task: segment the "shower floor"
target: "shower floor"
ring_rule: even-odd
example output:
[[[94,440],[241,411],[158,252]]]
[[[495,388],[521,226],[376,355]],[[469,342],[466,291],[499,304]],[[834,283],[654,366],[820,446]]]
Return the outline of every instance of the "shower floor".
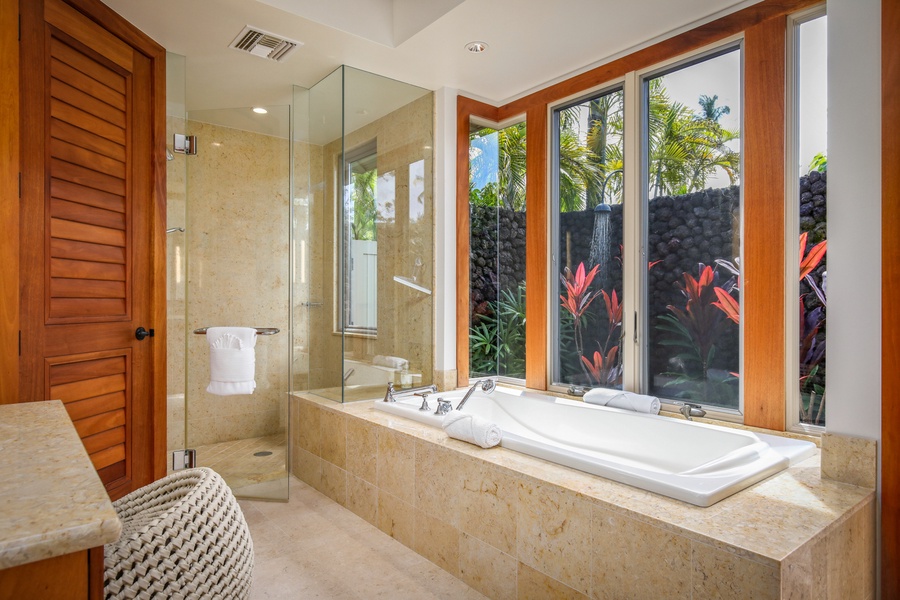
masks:
[[[196,447],[198,465],[211,468],[223,477],[236,495],[261,498],[278,497],[279,482],[283,483],[287,479],[286,448],[286,434],[280,433],[274,435],[223,442]]]

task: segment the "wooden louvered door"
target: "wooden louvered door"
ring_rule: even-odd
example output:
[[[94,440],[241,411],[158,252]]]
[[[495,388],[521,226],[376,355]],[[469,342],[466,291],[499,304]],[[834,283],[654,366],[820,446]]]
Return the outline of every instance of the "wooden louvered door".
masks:
[[[138,326],[164,333],[165,323],[152,321],[159,316],[157,286],[165,285],[155,266],[161,257],[154,255],[160,211],[154,154],[161,150],[154,139],[159,116],[153,95],[164,93],[158,87],[153,59],[93,19],[109,20],[116,16],[104,7],[92,15],[93,0],[28,0],[22,4],[23,28],[22,54],[24,191],[21,209],[22,350],[20,388],[24,400],[62,399],[104,484],[114,499],[153,480],[164,472],[164,448],[158,447],[165,421],[159,410],[162,376],[154,371],[165,348],[164,335],[138,340],[134,334]]]

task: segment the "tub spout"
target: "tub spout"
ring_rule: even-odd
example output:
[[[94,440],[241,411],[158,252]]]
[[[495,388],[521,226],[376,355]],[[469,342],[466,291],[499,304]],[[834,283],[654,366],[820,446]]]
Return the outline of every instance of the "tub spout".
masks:
[[[457,406],[455,410],[461,410],[472,395],[479,387],[486,393],[490,393],[496,388],[496,381],[492,379],[477,380],[469,389]]]
[[[419,387],[396,390],[394,388],[393,382],[388,382],[385,396],[383,400],[385,402],[395,402],[396,398],[428,391],[430,393],[437,393],[437,387],[433,384]]]

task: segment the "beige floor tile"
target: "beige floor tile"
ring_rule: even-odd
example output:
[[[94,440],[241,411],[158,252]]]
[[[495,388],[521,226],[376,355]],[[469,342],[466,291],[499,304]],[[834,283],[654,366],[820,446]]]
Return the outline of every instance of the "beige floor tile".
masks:
[[[244,500],[240,503],[250,528],[255,550],[255,565],[251,600],[294,598],[340,600],[383,599],[398,600],[481,600],[485,597],[448,573],[304,483],[292,478],[289,503]]]

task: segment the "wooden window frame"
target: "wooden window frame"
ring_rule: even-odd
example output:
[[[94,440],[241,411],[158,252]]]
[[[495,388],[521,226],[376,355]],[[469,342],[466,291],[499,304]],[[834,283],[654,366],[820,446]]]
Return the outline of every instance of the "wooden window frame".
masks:
[[[744,232],[743,321],[744,335],[743,388],[744,424],[783,432],[786,422],[786,383],[785,252],[786,33],[788,15],[821,4],[821,0],[766,0],[542,89],[504,105],[494,106],[462,96],[457,101],[457,365],[459,386],[468,384],[469,260],[468,148],[470,119],[474,117],[500,123],[525,114],[528,133],[526,161],[528,176],[526,190],[527,211],[526,276],[529,288],[526,309],[526,387],[541,390],[548,389],[548,219],[549,109],[556,103],[679,56],[685,55],[739,34],[744,36],[744,107],[743,164]]]

